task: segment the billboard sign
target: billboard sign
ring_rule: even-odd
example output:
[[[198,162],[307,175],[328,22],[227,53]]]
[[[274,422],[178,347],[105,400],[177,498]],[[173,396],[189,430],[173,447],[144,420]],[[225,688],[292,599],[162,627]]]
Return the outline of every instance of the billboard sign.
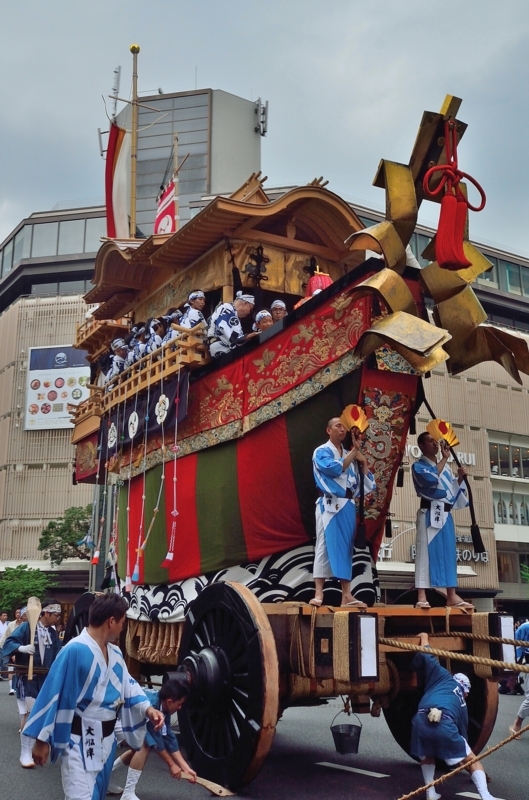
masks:
[[[25,430],[39,430],[73,428],[67,408],[68,404],[77,405],[89,396],[88,384],[90,377],[90,368],[86,360],[86,353],[69,345],[61,346],[29,348],[24,427]]]

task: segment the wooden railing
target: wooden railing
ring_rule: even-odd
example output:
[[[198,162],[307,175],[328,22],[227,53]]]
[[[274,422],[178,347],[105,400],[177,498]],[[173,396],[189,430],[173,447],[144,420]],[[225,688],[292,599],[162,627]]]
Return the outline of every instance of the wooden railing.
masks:
[[[116,320],[98,320],[92,317],[77,327],[76,336],[75,347],[82,349],[92,339],[97,346],[90,348],[99,350],[106,342],[108,335],[125,335],[129,332],[131,319],[126,316]]]
[[[210,360],[205,333],[205,325],[201,323],[192,329],[173,326],[179,333],[179,337],[143,357],[125,370],[105,386],[90,386],[91,394],[87,400],[75,407],[70,406],[75,428],[83,423],[85,428],[87,418],[96,416],[100,417],[117,405],[125,402],[141,392],[175,376],[183,368],[196,368],[206,365]],[[79,439],[74,430],[73,441]]]

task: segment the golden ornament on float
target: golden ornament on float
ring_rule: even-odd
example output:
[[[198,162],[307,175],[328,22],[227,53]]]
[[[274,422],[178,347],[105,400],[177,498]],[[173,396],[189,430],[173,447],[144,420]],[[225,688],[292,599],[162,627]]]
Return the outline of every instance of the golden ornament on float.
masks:
[[[345,427],[349,430],[354,427],[358,428],[362,434],[369,426],[369,421],[363,409],[359,405],[349,404],[343,411],[340,420]]]
[[[460,443],[449,421],[439,419],[435,419],[430,421],[426,427],[426,430],[436,441],[445,440],[450,447],[455,447]]]

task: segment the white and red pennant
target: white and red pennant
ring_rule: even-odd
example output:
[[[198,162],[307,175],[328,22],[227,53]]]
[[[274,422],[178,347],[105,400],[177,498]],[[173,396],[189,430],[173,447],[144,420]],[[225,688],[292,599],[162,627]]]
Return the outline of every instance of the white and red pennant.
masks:
[[[159,199],[157,212],[154,224],[154,234],[164,234],[173,233],[177,231],[178,209],[178,200],[175,187],[175,182],[173,178],[167,185],[163,191]]]

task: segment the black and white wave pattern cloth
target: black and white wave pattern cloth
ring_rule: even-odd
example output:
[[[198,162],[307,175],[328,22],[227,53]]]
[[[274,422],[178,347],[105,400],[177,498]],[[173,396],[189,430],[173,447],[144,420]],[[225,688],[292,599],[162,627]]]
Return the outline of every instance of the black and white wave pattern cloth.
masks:
[[[172,622],[183,621],[189,605],[207,585],[220,581],[234,581],[246,586],[264,603],[291,601],[308,602],[314,595],[314,585],[312,574],[315,548],[311,545],[305,545],[249,563],[172,584],[136,586],[130,594],[128,617],[133,619]],[[355,597],[370,606],[380,600],[380,589],[377,571],[368,547],[363,550],[354,550],[352,590]],[[323,600],[327,604],[335,606],[340,604],[341,594],[338,580],[326,580]]]

